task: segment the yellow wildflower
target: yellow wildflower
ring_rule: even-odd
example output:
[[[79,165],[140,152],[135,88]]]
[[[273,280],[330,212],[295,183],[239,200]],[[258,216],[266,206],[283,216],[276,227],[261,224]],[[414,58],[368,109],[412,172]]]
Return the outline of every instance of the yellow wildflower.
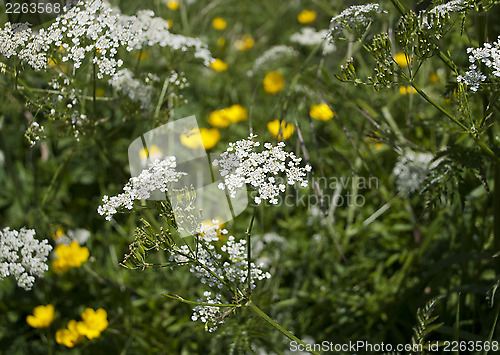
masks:
[[[394,57],[395,62],[401,67],[405,68],[404,67],[408,66],[409,62],[411,62],[411,58],[407,57],[405,53],[402,52],[398,52]]]
[[[58,226],[56,231],[52,236],[53,239],[56,240],[60,238],[65,235],[64,230],[61,226]]]
[[[228,108],[223,109],[222,111],[227,120],[231,122],[232,123],[236,123],[238,122],[247,120],[248,116],[248,110],[244,107],[238,104],[234,104],[236,105],[233,105]]]
[[[212,27],[216,29],[221,31],[226,29],[227,27],[227,23],[223,18],[219,17],[215,17],[212,21]]]
[[[216,57],[215,61],[210,64],[210,67],[213,69],[217,72],[226,71],[228,68],[228,64],[220,59]]]
[[[263,79],[263,83],[264,89],[267,93],[271,94],[275,94],[284,89],[284,77],[278,72],[274,71],[266,74],[265,78]]]
[[[141,61],[144,60],[149,57],[149,52],[147,51],[140,51],[135,54],[135,57]]]
[[[321,103],[323,104],[313,105],[311,106],[309,114],[312,118],[319,120],[323,120],[324,121],[332,119],[334,117],[334,113],[326,103]]]
[[[50,58],[47,60],[47,64],[50,66],[56,66],[58,62],[57,61],[56,59]]]
[[[70,320],[67,325],[67,329],[60,329],[55,333],[56,343],[64,345],[69,348],[72,348],[83,339],[83,335],[78,332],[77,326],[77,322],[74,320]]]
[[[281,120],[277,119],[276,120],[269,122],[267,125],[268,130],[270,131],[272,135],[276,137],[281,139],[282,138],[285,140],[289,138],[293,133],[295,129],[294,125],[290,123],[287,123],[283,121],[281,123],[281,131],[280,128],[280,121]]]
[[[309,24],[315,21],[317,15],[315,11],[309,10],[304,9],[297,17],[298,21],[302,24]]]
[[[235,41],[234,45],[236,48],[237,49],[241,51],[245,51],[250,49],[254,46],[255,42],[253,38],[248,34],[244,34],[240,39]]]
[[[188,148],[195,149],[203,147],[206,149],[210,149],[214,147],[216,143],[220,140],[220,131],[216,128],[206,129],[208,128],[201,128],[199,129],[193,129],[186,134],[182,134],[180,137],[181,143]]]
[[[230,122],[222,110],[216,110],[211,112],[209,116],[208,121],[213,127],[222,127],[224,128],[228,126]]]
[[[168,0],[166,4],[166,5],[170,10],[175,11],[179,8],[179,0]]]
[[[168,27],[169,31],[171,29],[173,25],[173,21],[171,19],[168,19],[164,20],[168,23]]]
[[[84,312],[82,312],[81,316],[83,321],[77,323],[76,328],[80,334],[85,336],[89,339],[93,339],[99,337],[102,331],[108,327],[107,312],[103,308],[99,308],[96,312],[91,308],[86,308]]]
[[[87,247],[81,246],[74,240],[69,246],[62,244],[58,245],[55,250],[56,256],[57,254],[57,259],[53,260],[52,265],[53,271],[56,273],[61,273],[66,271],[70,268],[80,267],[89,257],[89,251]]]
[[[39,305],[33,309],[33,315],[29,315],[26,317],[26,321],[31,327],[36,328],[44,328],[49,327],[54,320],[54,309],[53,305],[50,304],[46,305]]]

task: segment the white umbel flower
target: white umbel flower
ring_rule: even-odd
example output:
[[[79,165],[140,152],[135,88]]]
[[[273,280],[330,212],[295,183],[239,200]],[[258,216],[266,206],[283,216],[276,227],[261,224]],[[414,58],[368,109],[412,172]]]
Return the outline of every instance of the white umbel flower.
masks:
[[[35,238],[35,230],[22,228],[18,231],[12,230],[8,227],[0,231],[0,279],[13,275],[16,279],[19,287],[29,290],[32,288],[36,277],[42,277],[44,272],[49,269],[46,263],[48,254],[52,249],[47,240],[40,241]]]

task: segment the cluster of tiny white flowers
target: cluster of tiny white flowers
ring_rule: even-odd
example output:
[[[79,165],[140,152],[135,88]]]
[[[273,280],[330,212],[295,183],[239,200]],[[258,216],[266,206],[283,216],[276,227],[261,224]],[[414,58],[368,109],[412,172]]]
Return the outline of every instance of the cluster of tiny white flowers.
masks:
[[[270,266],[272,261],[278,259],[281,253],[281,249],[286,247],[286,239],[278,234],[273,232],[269,232],[261,236],[259,235],[252,237],[252,254],[256,256],[256,263],[265,267]]]
[[[474,48],[470,47],[466,49],[469,56],[469,62],[473,64],[469,65],[469,70],[465,72],[465,75],[459,75],[456,81],[465,83],[471,91],[477,91],[481,83],[487,79],[487,76],[478,69],[478,63],[481,63],[490,69],[492,75],[500,79],[500,35],[496,42],[492,43],[484,43],[482,48]]]
[[[308,165],[301,167],[300,165],[302,158],[297,158],[293,152],[287,152],[283,150],[285,143],[280,141],[275,147],[270,143],[264,143],[265,150],[258,152],[254,151],[256,147],[260,146],[260,142],[253,142],[254,135],[250,135],[249,139],[244,139],[230,144],[226,151],[221,154],[219,159],[213,161],[213,166],[220,166],[220,173],[224,180],[218,184],[218,188],[222,190],[227,189],[232,198],[236,197],[236,193],[244,184],[248,184],[257,189],[257,195],[254,199],[255,203],[260,204],[262,200],[268,200],[272,204],[278,204],[277,196],[286,189],[286,184],[278,182],[276,178],[281,173],[286,173],[287,185],[293,185],[298,182],[304,187],[308,185],[308,181],[304,179],[306,175],[312,168]]]
[[[130,178],[128,183],[123,188],[124,192],[116,196],[110,197],[106,195],[102,198],[103,205],[98,206],[98,213],[101,215],[106,215],[106,220],[111,220],[114,214],[121,208],[126,208],[130,210],[133,208],[133,201],[147,199],[151,196],[151,193],[158,190],[166,193],[169,183],[176,182],[183,175],[187,174],[184,172],[179,172],[175,170],[176,166],[176,161],[175,157],[167,157],[162,160],[156,160],[146,169],[141,172],[139,176]]]
[[[34,238],[35,234],[35,230],[22,228],[18,232],[7,227],[0,231],[0,279],[13,275],[16,278],[18,286],[28,290],[32,288],[35,280],[35,276],[42,277],[44,272],[49,269],[46,263],[48,254],[52,249],[47,240],[39,241]]]
[[[256,59],[254,66],[254,70],[258,70],[265,67],[278,63],[280,63],[285,60],[298,56],[298,52],[293,48],[289,46],[283,45],[277,45],[279,46],[274,46],[267,50],[261,55]]]
[[[199,320],[206,325],[204,326],[208,332],[213,332],[217,329],[219,325],[224,323],[224,320],[222,316],[222,307],[213,306],[199,305],[193,309],[193,313],[191,317],[192,321],[195,321]],[[221,294],[215,294],[215,298],[212,298],[212,293],[209,291],[204,291],[204,298],[198,299],[198,302],[202,303],[217,304],[221,304]]]
[[[246,239],[236,240],[234,236],[228,236],[226,241],[221,247],[219,252],[212,243],[220,241],[219,234],[228,234],[227,230],[221,228],[219,221],[214,219],[211,224],[202,223],[200,237],[201,241],[199,241],[195,253],[186,245],[182,245],[172,253],[170,260],[181,264],[190,262],[191,260],[196,259],[198,263],[192,263],[190,267],[190,272],[194,274],[202,283],[212,288],[222,289],[224,286],[223,281],[225,281],[242,288],[248,287],[248,269]],[[213,332],[222,321],[220,318],[219,307],[203,306],[198,306],[194,309],[192,317],[193,321],[200,320],[206,325],[206,329]],[[250,265],[250,273],[251,277],[250,284],[251,290],[256,287],[256,281],[270,278],[271,274],[262,270],[264,265],[260,262],[257,266],[253,261]],[[221,294],[215,294],[215,302],[211,302],[210,292],[204,294],[206,298],[205,303],[221,303]],[[222,264],[221,260],[226,260]]]
[[[72,61],[75,68],[79,68],[87,54],[93,54],[93,62],[98,68],[97,78],[101,79],[105,75],[112,76],[124,62],[116,57],[119,48],[124,47],[128,51],[135,49],[141,49],[145,46],[154,46],[169,47],[177,51],[186,51],[190,48],[195,49],[194,57],[203,59],[204,63],[208,66],[212,60],[212,56],[203,42],[198,39],[170,33],[168,29],[168,22],[162,18],[154,17],[154,11],[141,10],[134,16],[122,15],[118,8],[112,8],[108,2],[100,0],[80,1],[76,6],[70,8],[55,20],[48,29],[40,29],[37,33],[30,28],[15,30],[13,25],[6,23],[4,28],[0,29],[0,53],[8,58],[16,55],[36,70],[46,69],[48,56],[54,51],[62,50],[62,62]]]
[[[424,181],[433,165],[431,163],[433,159],[433,155],[429,153],[425,153],[415,152],[410,150],[401,155],[393,169],[392,174],[396,179],[396,184],[399,190],[403,195],[407,195],[420,189],[421,185]]]
[[[113,77],[108,80],[108,82],[115,90],[124,95],[129,97],[132,101],[140,103],[140,108],[146,113],[152,109],[151,97],[153,93],[153,87],[150,83],[158,82],[159,78],[151,74],[145,78],[144,82],[134,78],[134,75],[132,71],[128,69],[120,69]]]
[[[426,29],[441,29],[446,22],[450,17],[450,13],[463,11],[474,6],[473,4],[469,4],[469,2],[464,0],[453,0],[446,3],[438,5],[434,7],[427,11],[427,10],[419,12],[418,17],[421,28]]]
[[[305,46],[314,46],[322,43],[323,54],[333,53],[336,49],[335,45],[326,39],[326,37],[329,31],[325,29],[317,31],[313,28],[309,27],[303,27],[300,32],[295,33],[290,36],[290,41]]]
[[[357,34],[362,34],[366,28],[374,19],[377,14],[383,13],[387,13],[377,2],[365,5],[353,5],[348,8],[335,17],[331,18],[330,28],[326,38],[333,41],[342,37],[344,30],[349,30]]]

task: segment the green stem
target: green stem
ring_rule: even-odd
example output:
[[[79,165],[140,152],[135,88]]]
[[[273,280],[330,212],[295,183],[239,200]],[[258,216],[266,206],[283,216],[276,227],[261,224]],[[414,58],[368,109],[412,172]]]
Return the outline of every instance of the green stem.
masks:
[[[247,237],[247,280],[248,284],[247,289],[247,297],[250,298],[251,290],[251,237],[251,232],[256,213],[257,208],[254,205],[251,221],[246,233]]]
[[[279,331],[284,335],[291,340],[296,342],[304,346],[305,347],[307,347],[307,344],[306,344],[301,340],[288,331],[277,323],[258,307],[253,303],[249,302],[247,305],[254,313],[264,320],[270,325]],[[313,350],[309,350],[310,353],[315,355],[319,355],[319,353]]]

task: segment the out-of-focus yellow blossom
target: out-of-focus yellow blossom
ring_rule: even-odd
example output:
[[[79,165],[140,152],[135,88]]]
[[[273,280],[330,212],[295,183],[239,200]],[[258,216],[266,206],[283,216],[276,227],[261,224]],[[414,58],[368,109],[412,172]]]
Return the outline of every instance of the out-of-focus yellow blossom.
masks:
[[[272,135],[278,138],[282,138],[285,140],[289,138],[293,133],[295,129],[294,125],[290,123],[287,123],[283,121],[281,123],[281,132],[280,129],[280,121],[281,120],[277,119],[276,120],[269,122],[267,125],[268,130],[270,131]]]
[[[219,47],[223,47],[226,43],[226,39],[223,37],[219,37],[217,40],[217,46]]]
[[[216,58],[215,61],[210,64],[210,67],[217,72],[226,71],[228,68],[228,64],[225,62],[218,58]]]
[[[379,136],[380,138],[379,132],[375,131],[373,133],[374,136],[369,136],[365,138],[365,141],[368,143],[372,143],[375,150],[377,150],[383,147],[384,145],[384,143],[380,140]]]
[[[67,329],[60,329],[55,333],[56,343],[64,345],[69,348],[72,348],[82,340],[83,340],[83,335],[78,332],[77,326],[77,322],[74,320],[70,320],[67,325]]]
[[[240,104],[236,104],[226,108],[219,110],[213,111],[208,118],[208,122],[214,127],[221,127],[225,128],[231,123],[236,123],[241,121],[245,121],[248,117],[248,110]]]
[[[409,85],[410,86],[403,86],[399,87],[399,92],[402,96],[403,95],[413,94],[417,92],[413,87]]]
[[[33,309],[33,315],[29,315],[26,317],[26,321],[31,327],[36,328],[44,328],[49,327],[54,320],[55,316],[54,315],[54,309],[53,305],[50,304],[46,305],[39,305]]]
[[[172,29],[173,25],[173,21],[171,19],[167,19],[165,20],[168,24],[168,28],[169,30]]]
[[[108,327],[107,312],[102,308],[97,309],[97,311],[91,308],[86,308],[84,312],[82,312],[81,316],[83,321],[77,323],[76,328],[79,334],[86,336],[88,339],[92,339],[96,338],[100,336],[102,331]]]
[[[52,236],[53,239],[56,240],[60,238],[65,235],[64,230],[61,226],[58,226],[56,231]]]
[[[222,219],[223,218],[217,217],[216,217],[213,219],[219,221],[218,225],[219,227],[217,230],[217,235],[220,239],[223,236],[222,231],[224,228],[224,224],[221,223]],[[205,220],[200,223],[204,226],[214,227],[214,225],[213,220]],[[204,232],[203,231],[200,233],[204,235]]]
[[[50,66],[56,66],[58,62],[57,61],[57,60],[52,58],[48,58],[47,63]]]
[[[66,271],[70,268],[80,267],[82,263],[88,260],[89,254],[89,250],[85,247],[79,245],[77,241],[72,241],[69,246],[62,243],[56,247],[55,252],[58,258],[52,261],[52,268],[55,273],[61,273]]]
[[[312,105],[309,112],[310,116],[311,117],[318,120],[322,120],[324,121],[332,119],[334,117],[334,113],[326,103],[316,105]]]
[[[105,90],[101,88],[97,88],[95,94],[96,97],[103,97],[105,94]]]
[[[216,110],[211,112],[209,116],[208,121],[213,127],[220,127],[224,128],[228,126],[230,122],[226,117],[226,115],[221,111],[223,110]]]
[[[248,34],[244,34],[240,39],[236,40],[234,44],[235,48],[241,51],[245,51],[250,49],[254,46],[255,42],[253,38]]]
[[[147,59],[149,56],[149,52],[147,51],[140,51],[135,54],[135,57],[141,61]]]
[[[439,81],[439,77],[437,73],[434,72],[429,75],[429,81],[432,83],[438,83]]]
[[[232,123],[236,123],[238,122],[247,120],[248,116],[248,110],[244,107],[238,104],[236,104],[222,110],[223,113],[227,120],[231,122]]]
[[[162,149],[157,146],[157,145],[154,144],[150,146],[152,147],[147,148],[143,148],[139,150],[139,157],[141,160],[147,158],[149,152],[149,156],[152,161],[153,161],[160,158],[161,157],[163,153]]]
[[[170,10],[175,11],[179,8],[179,0],[168,0],[166,4],[166,5]]]
[[[284,88],[284,78],[278,71],[274,71],[272,72],[267,73],[263,80],[264,91],[270,94],[276,94]]]
[[[401,67],[405,67],[408,66],[408,65],[411,60],[411,58],[408,58],[405,53],[401,52],[398,52],[394,57],[395,62]]]
[[[221,31],[226,29],[227,27],[227,23],[223,18],[219,17],[215,17],[212,21],[212,27],[216,29]]]
[[[194,129],[190,131],[186,134],[182,134],[180,137],[181,143],[188,148],[195,149],[203,147],[206,149],[210,149],[214,147],[216,143],[220,140],[220,131],[216,128],[206,129],[208,128],[201,128],[199,129]]]
[[[298,21],[302,24],[309,24],[315,21],[317,15],[315,11],[304,9],[297,17]]]

